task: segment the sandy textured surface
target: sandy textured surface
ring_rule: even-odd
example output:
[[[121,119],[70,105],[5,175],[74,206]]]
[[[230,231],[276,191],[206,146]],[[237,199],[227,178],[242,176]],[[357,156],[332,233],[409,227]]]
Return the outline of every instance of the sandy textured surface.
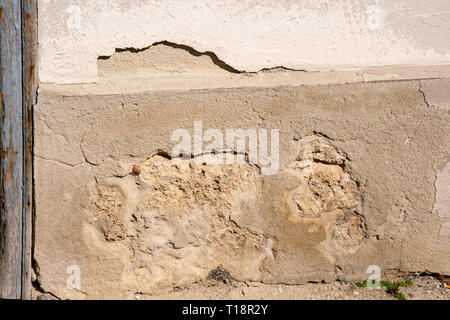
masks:
[[[38,266],[37,277],[43,289],[63,298],[132,298],[136,292],[154,294],[200,281],[220,264],[229,271],[235,279],[270,284],[298,284],[310,281],[360,281],[366,278],[368,265],[378,265],[382,272],[393,269],[409,272],[450,273],[450,249],[446,225],[448,218],[443,209],[449,190],[445,183],[450,144],[450,115],[447,110],[427,105],[418,80],[341,85],[150,92],[134,94],[68,96],[42,90],[35,116],[36,220],[35,259]],[[261,168],[247,161],[241,164],[219,165],[196,163],[194,159],[178,164],[166,157],[175,144],[170,138],[175,129],[184,128],[192,134],[194,120],[202,120],[203,129],[214,128],[221,132],[231,128],[254,129],[279,129],[279,170],[273,175],[264,175]],[[81,291],[68,290],[66,286],[67,268],[75,264],[81,269]],[[141,174],[131,172],[134,165],[141,167]]]
[[[327,284],[319,284],[287,285],[283,284],[275,285],[271,285],[256,283],[232,283],[228,285],[212,282],[204,284],[197,284],[185,289],[180,289],[167,294],[158,296],[136,295],[134,299],[175,299],[179,300],[190,299],[224,299],[222,300],[233,299],[264,300],[264,299],[297,300],[396,300],[396,298],[386,292],[384,288],[378,289],[360,288],[353,284],[349,283],[336,282]],[[441,282],[432,277],[422,277],[418,278],[412,278],[413,285],[409,287],[405,287],[400,289],[407,300],[450,300],[450,290],[443,287]]]

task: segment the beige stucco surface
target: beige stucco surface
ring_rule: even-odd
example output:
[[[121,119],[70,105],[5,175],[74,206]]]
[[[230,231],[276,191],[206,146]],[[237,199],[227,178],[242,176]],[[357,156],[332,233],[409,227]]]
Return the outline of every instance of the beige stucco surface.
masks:
[[[211,52],[235,70],[251,72],[279,66],[299,70],[355,70],[377,66],[419,66],[442,65],[450,63],[450,3],[445,0],[419,1],[411,0],[363,0],[353,1],[347,0],[265,1],[236,0],[221,2],[214,1],[98,0],[40,0],[39,5],[40,78],[43,82],[66,83],[82,83],[98,81],[97,57],[112,55],[116,48],[144,48],[162,40],[188,46],[200,52]]]
[[[63,95],[42,90],[35,115],[36,135],[35,153],[36,197],[35,261],[38,267],[38,280],[42,289],[62,298],[133,298],[136,293],[157,294],[204,279],[210,271],[220,265],[228,270],[236,280],[272,283],[300,283],[308,281],[361,280],[367,277],[366,270],[369,265],[378,265],[383,270],[450,274],[449,255],[448,217],[446,213],[448,166],[450,143],[450,115],[446,110],[426,105],[419,81],[317,86],[151,92],[125,95]],[[178,127],[192,131],[194,119],[203,121],[203,128],[280,128],[280,171],[273,175],[261,175],[258,168],[248,163],[223,166],[188,163],[176,165],[162,154],[172,149],[171,134]],[[68,289],[66,267],[77,264],[81,271],[81,290]],[[134,163],[143,169],[139,175],[131,173]],[[437,195],[440,204],[436,204],[436,186],[444,187]]]
[[[450,274],[450,2],[442,0],[274,1],[219,1],[39,0],[39,94],[34,116],[35,222],[34,257],[35,290],[62,298],[130,298],[159,295],[205,280],[215,267],[225,268],[235,280],[270,284],[297,284],[311,281],[366,280],[368,265],[378,265],[383,272]],[[178,162],[168,156],[174,146],[172,135],[178,128],[193,133],[194,121],[202,121],[203,130],[216,129],[224,134],[227,129],[260,130],[279,129],[279,170],[271,175],[264,174],[261,166],[249,161],[249,151],[242,163],[208,164],[196,161],[205,155],[193,152],[195,157]],[[67,284],[74,266],[80,273],[81,288],[75,289]]]

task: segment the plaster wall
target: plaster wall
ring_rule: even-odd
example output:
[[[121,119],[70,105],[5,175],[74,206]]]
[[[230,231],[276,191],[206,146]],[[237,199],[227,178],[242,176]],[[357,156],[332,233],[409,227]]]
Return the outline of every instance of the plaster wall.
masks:
[[[355,0],[315,0],[297,1],[289,0],[271,1],[233,0],[227,1],[125,0],[40,0],[39,6],[40,78],[42,82],[63,83],[85,83],[98,81],[97,57],[112,55],[116,48],[144,48],[163,40],[189,46],[200,52],[212,52],[236,70],[251,72],[279,66],[299,70],[318,71],[331,70],[338,71],[380,66],[408,66],[441,65],[450,63],[450,3],[445,0],[418,1],[414,0]]]
[[[203,281],[218,267],[226,269],[236,281],[252,281],[270,284],[297,284],[311,281],[366,280],[368,265],[378,265],[382,272],[450,274],[450,29],[450,3],[446,1],[343,1],[124,1],[41,0],[39,4],[40,90],[34,116],[35,130],[34,160],[36,206],[34,256],[35,281],[39,290],[60,298],[134,298],[136,294],[156,295]],[[178,163],[169,156],[174,145],[172,134],[181,128],[195,138],[195,122],[224,134],[230,129],[255,130],[279,130],[279,165],[273,175],[264,174],[261,166],[249,161],[249,152],[226,146],[220,153],[245,155],[242,162],[223,165],[198,162],[205,154],[193,151],[193,157]],[[75,271],[79,272],[79,287],[68,286]]]

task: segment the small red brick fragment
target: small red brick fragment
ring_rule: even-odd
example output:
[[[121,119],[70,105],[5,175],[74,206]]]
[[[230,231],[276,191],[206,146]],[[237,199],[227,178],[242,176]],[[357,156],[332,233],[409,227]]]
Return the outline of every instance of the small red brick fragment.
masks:
[[[140,174],[141,172],[141,168],[137,165],[133,165],[132,170],[132,172],[136,174]]]

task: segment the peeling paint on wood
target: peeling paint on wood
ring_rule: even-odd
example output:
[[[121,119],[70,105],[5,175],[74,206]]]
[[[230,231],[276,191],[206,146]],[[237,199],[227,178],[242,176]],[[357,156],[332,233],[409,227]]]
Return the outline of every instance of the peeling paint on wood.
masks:
[[[22,176],[23,172],[22,153],[23,146],[22,131],[22,78],[21,73],[22,55],[21,40],[21,11],[20,1],[15,0],[1,2],[3,14],[0,27],[1,48],[0,55],[0,64],[2,68],[0,82],[0,90],[2,94],[2,102],[0,124],[0,224],[0,297],[5,298],[21,298],[22,252]]]
[[[22,276],[22,299],[30,299],[31,285],[32,251],[32,227],[33,193],[33,164],[32,160],[33,148],[33,107],[36,101],[37,83],[37,19],[37,0],[26,0],[21,3],[23,3],[22,39],[23,57],[23,135],[24,147],[23,145],[24,158],[24,178],[23,182],[24,186],[23,211],[23,253]]]
[[[25,299],[30,297],[31,283],[32,201],[32,111],[35,100],[36,84],[36,72],[37,20],[37,0],[9,0],[0,2],[0,298]]]

